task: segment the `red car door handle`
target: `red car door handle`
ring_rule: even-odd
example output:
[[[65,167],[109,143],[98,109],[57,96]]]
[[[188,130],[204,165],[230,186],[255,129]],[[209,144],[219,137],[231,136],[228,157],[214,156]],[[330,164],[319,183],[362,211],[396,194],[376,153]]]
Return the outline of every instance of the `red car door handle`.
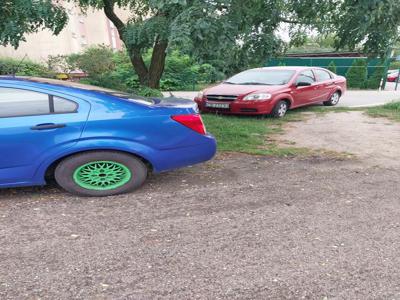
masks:
[[[35,126],[31,127],[31,130],[45,130],[56,129],[66,127],[66,124],[61,124],[48,123],[44,124],[39,124]]]

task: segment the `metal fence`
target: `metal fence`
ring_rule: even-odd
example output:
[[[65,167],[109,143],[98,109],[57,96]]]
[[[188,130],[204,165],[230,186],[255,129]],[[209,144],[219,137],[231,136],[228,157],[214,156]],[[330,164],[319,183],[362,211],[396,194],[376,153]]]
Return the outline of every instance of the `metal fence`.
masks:
[[[380,58],[355,57],[305,57],[288,57],[274,58],[266,61],[265,66],[307,66],[316,67],[329,68],[330,64],[334,64],[336,68],[336,74],[346,76],[347,73],[350,67],[354,67],[353,64],[355,60],[359,60],[361,59],[366,61],[367,65],[368,76],[372,75],[378,67],[384,67],[385,71],[382,73],[386,74],[390,63],[389,59],[383,62]],[[387,76],[383,75],[381,87],[385,88]]]

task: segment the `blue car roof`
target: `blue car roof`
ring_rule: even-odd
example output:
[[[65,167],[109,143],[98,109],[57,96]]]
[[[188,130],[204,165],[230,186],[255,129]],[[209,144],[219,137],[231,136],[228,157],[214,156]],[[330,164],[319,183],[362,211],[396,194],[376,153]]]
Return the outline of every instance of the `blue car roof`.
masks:
[[[78,83],[69,81],[65,81],[54,79],[34,77],[16,76],[0,76],[0,81],[6,81],[14,84],[40,88],[44,88],[51,91],[58,92],[62,92],[73,95],[78,96],[87,96],[97,98],[104,98],[104,96],[108,97],[123,99],[132,99],[142,101],[148,101],[150,105],[152,100],[147,98],[122,92],[104,88],[95,86]]]

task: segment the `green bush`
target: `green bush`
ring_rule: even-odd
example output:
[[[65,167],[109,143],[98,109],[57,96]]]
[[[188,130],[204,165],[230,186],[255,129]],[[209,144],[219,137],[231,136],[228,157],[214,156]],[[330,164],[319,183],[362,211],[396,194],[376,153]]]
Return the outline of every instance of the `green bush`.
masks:
[[[148,87],[142,86],[137,89],[133,91],[133,95],[134,94],[145,97],[153,97],[162,98],[163,96],[163,95],[159,90],[150,88]]]
[[[336,65],[334,61],[331,61],[328,66],[327,69],[336,74],[337,73],[337,69]]]
[[[184,89],[184,85],[179,81],[176,79],[172,78],[168,78],[166,79],[162,79],[160,82],[160,86],[161,90],[168,91],[175,91],[181,89],[181,90]]]
[[[381,65],[380,65],[376,67],[373,74],[368,78],[367,83],[367,88],[372,89],[377,89],[380,87],[382,79],[384,75],[385,67]]]
[[[111,49],[104,46],[99,46],[86,49],[83,53],[66,56],[58,56],[50,57],[47,65],[55,71],[60,70],[67,72],[78,69],[83,71],[89,76],[83,82],[90,84],[123,91],[139,91],[138,93],[158,96],[162,95],[141,87],[138,76],[135,72],[126,51],[113,52]],[[190,56],[183,54],[179,50],[174,50],[167,55],[164,73],[160,83],[161,90],[169,91],[186,90],[191,90],[200,85],[202,86],[211,84],[224,78],[223,74],[210,64],[200,64],[195,62]],[[144,62],[148,67],[151,60],[152,52],[148,51],[144,56]]]
[[[395,61],[391,62],[389,69],[396,70],[400,69],[400,61]]]
[[[113,50],[105,46],[101,45],[96,47],[91,47],[87,49],[80,55],[73,55],[75,58],[76,67],[85,72],[91,77],[95,78],[99,77],[100,78],[106,74],[115,70],[115,64],[113,58]]]
[[[365,59],[355,59],[351,67],[349,69],[346,74],[348,88],[357,88],[361,89],[366,87],[367,83],[367,78],[368,72],[367,67],[367,63]]]
[[[0,58],[0,75],[11,75],[13,74],[23,76],[51,77],[54,77],[54,73],[48,70],[45,65],[33,62],[29,60],[23,59],[25,60],[18,59],[4,58]]]
[[[212,83],[224,79],[224,74],[218,72],[216,68],[210,64],[197,64],[189,55],[181,54],[178,50],[174,50],[167,56],[165,70],[161,82],[161,89],[168,91],[185,90],[192,90],[196,84]]]

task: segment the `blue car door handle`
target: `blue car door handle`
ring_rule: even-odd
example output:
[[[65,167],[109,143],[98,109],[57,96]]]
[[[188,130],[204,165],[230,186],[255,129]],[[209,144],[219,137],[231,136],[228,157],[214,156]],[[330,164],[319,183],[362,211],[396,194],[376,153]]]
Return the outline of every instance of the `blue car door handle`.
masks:
[[[56,129],[66,127],[66,124],[61,124],[48,123],[44,124],[39,124],[35,126],[31,127],[31,130],[45,130]]]

